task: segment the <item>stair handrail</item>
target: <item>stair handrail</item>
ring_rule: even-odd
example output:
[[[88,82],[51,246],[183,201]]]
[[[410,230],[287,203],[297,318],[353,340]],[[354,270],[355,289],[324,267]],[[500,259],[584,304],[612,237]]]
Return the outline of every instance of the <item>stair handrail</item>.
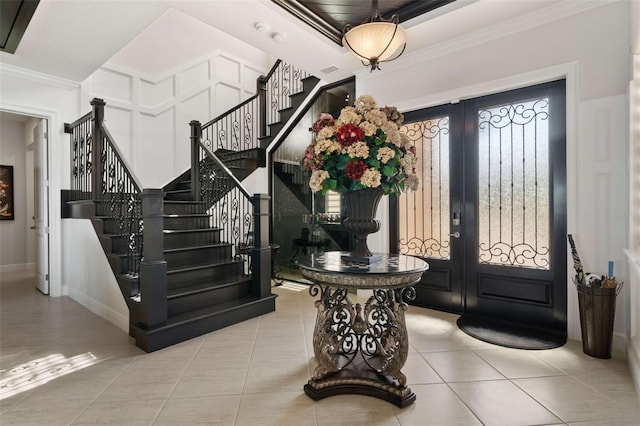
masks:
[[[200,145],[213,160],[225,173],[234,182],[234,186],[238,188],[247,199],[251,199],[252,195],[248,191],[241,182],[219,158],[211,149],[212,148],[203,143],[202,138],[200,138]]]
[[[104,108],[106,104],[103,99],[95,98],[91,101],[92,111],[70,124],[64,124],[64,131],[71,135],[71,189],[68,201],[93,200],[96,204],[96,219],[103,221],[103,232],[117,234],[124,242],[125,253],[119,253],[120,269],[112,265],[115,274],[128,276],[131,280],[130,294],[123,294],[129,304],[131,300],[139,303],[139,309],[132,320],[148,327],[165,323],[167,318],[166,307],[166,264],[163,251],[163,207],[162,203],[164,192],[160,189],[145,189],[115,142],[114,138],[104,122]],[[105,229],[104,218],[111,222]]]
[[[267,75],[258,77],[256,83],[256,94],[241,103],[202,125],[203,138],[210,141],[214,150],[221,149],[237,151],[258,148],[265,148],[260,141],[269,135],[269,125],[279,121],[279,111],[290,106],[289,94],[302,90],[303,85],[302,80],[311,75],[303,70],[281,60],[277,60]]]
[[[106,104],[103,99],[95,98],[91,101],[92,111],[70,124],[65,124],[64,128],[65,132],[71,134],[72,147],[71,152],[71,184],[70,201],[85,200],[98,201],[97,216],[105,216],[117,223],[117,230],[111,227],[110,232],[122,234],[128,248],[125,261],[128,276],[138,277],[140,260],[142,256],[142,220],[141,203],[142,185],[125,159],[104,122],[104,108]],[[108,202],[108,208],[104,207],[104,202]]]

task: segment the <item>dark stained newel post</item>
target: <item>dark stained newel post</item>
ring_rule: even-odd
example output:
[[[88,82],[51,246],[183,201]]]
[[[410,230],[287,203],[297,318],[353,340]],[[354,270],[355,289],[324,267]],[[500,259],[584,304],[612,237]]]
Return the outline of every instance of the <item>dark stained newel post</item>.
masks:
[[[202,132],[201,123],[195,119],[190,122],[191,134],[190,138],[191,140],[191,190],[192,200],[196,201],[200,201],[200,143]]]
[[[101,98],[95,98],[89,103],[92,105],[93,115],[91,150],[91,183],[92,199],[97,200],[102,198],[102,168],[103,170],[102,159],[103,143],[104,135],[102,129],[102,125],[104,117],[104,107],[106,103]]]
[[[166,323],[167,319],[167,267],[163,251],[163,199],[164,193],[162,189],[144,189],[142,195],[143,237],[143,250],[139,276],[140,280],[141,303],[140,308],[140,321],[149,328],[157,327]]]
[[[266,103],[267,89],[267,78],[264,76],[259,76],[257,79],[257,88],[256,88],[258,96],[258,124],[259,133],[258,137],[263,137],[267,136],[267,107]]]
[[[254,247],[252,251],[252,266],[253,264],[252,287],[261,298],[271,294],[271,285],[272,267],[271,258],[272,254],[269,242],[269,222],[270,218],[269,211],[269,205],[270,197],[266,194],[254,194],[252,201],[254,208]]]

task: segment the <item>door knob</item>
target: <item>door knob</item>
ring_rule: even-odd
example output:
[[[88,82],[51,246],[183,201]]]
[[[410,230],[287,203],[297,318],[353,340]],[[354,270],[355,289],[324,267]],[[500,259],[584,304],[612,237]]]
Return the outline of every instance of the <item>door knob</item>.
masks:
[[[461,235],[459,231],[455,231],[455,232],[449,234],[449,236],[450,236],[457,239],[458,237],[459,239]]]

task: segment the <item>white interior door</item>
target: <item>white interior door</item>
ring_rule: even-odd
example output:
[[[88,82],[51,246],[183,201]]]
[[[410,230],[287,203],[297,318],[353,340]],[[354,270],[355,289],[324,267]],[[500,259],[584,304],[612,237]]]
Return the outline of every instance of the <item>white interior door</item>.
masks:
[[[46,120],[42,119],[34,130],[34,230],[36,234],[36,252],[35,261],[36,281],[38,290],[45,294],[49,294],[49,226],[48,207],[49,203],[48,184],[48,169],[47,165],[48,151],[48,143],[46,130],[47,126]]]

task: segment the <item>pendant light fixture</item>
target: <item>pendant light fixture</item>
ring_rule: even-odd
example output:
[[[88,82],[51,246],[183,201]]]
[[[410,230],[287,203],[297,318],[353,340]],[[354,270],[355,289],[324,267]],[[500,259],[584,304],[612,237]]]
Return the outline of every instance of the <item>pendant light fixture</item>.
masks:
[[[404,29],[398,25],[399,18],[395,14],[388,20],[384,20],[380,15],[378,9],[378,0],[372,0],[371,15],[365,22],[354,27],[348,24],[343,28],[343,46],[345,46],[356,56],[362,61],[363,65],[370,67],[370,72],[376,69],[380,70],[379,63],[391,61],[398,58],[404,51],[406,46],[406,34]]]

